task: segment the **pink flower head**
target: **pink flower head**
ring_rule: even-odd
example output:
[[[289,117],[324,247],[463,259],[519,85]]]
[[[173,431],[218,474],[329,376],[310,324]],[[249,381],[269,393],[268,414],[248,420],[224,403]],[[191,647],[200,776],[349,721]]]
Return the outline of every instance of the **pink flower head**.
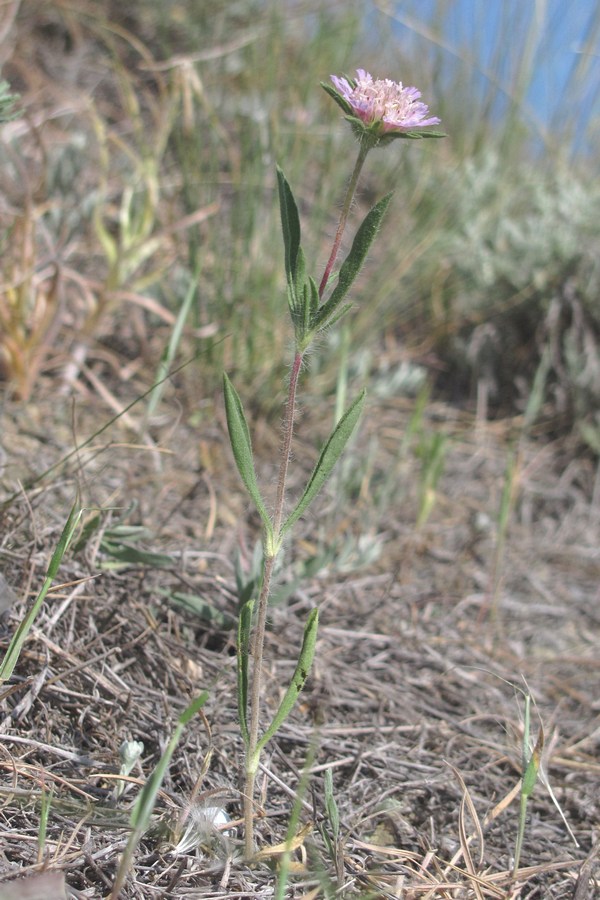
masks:
[[[330,76],[336,91],[328,90],[349,115],[351,120],[358,119],[366,126],[371,134],[381,137],[395,135],[399,136],[414,129],[441,123],[439,118],[428,116],[429,110],[427,105],[419,100],[421,93],[416,87],[406,87],[400,82],[395,82],[389,79],[375,79],[363,69],[357,69],[355,80],[345,77]]]

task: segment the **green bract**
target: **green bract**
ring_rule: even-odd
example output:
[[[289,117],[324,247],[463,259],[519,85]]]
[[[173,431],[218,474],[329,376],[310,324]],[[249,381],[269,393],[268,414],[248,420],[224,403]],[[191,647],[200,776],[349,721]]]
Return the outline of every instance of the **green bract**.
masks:
[[[403,131],[392,131],[382,132],[381,123],[377,121],[368,124],[354,114],[353,108],[335,88],[324,82],[320,82],[323,88],[334,101],[338,104],[345,114],[345,118],[350,124],[356,137],[360,140],[369,143],[372,148],[384,146],[392,140],[399,139],[417,140],[431,138],[442,138],[447,136],[444,132],[432,131],[419,132],[410,129]]]

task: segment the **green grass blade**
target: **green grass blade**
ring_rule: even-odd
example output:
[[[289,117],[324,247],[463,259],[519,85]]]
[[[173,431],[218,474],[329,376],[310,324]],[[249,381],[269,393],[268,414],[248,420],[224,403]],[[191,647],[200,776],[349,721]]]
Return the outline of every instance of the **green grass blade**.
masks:
[[[44,582],[30,610],[19,625],[10,643],[0,668],[0,683],[10,678],[19,658],[24,643],[46,596],[52,584],[84,510],[74,504],[62,532],[58,543],[49,564]]]
[[[355,427],[363,408],[366,392],[363,390],[341,418],[333,430],[322,451],[305,489],[295,508],[282,526],[281,533],[282,537],[302,515],[319,492],[323,486],[344,449]]]
[[[544,742],[544,731],[541,725],[536,744],[528,759],[529,750],[530,720],[530,694],[525,694],[525,701],[524,728],[522,755],[523,767],[517,837],[515,848],[513,871],[515,877],[519,867],[525,830],[527,806],[529,798],[533,792],[538,778]]]
[[[56,576],[64,555],[70,543],[75,530],[83,513],[83,509],[78,509],[75,503],[70,511],[69,516],[61,534],[61,536],[53,554],[47,572],[47,579],[53,580]]]
[[[231,445],[238,470],[244,484],[255,504],[265,527],[268,537],[272,537],[272,524],[260,493],[255,473],[249,429],[240,399],[228,376],[224,373],[224,393],[227,421]]]
[[[47,827],[54,794],[54,785],[51,785],[50,790],[47,791],[44,783],[42,783],[42,790],[40,806],[40,813],[38,833],[38,863],[41,864],[43,862],[46,849]]]
[[[205,691],[193,700],[180,716],[172,736],[159,761],[140,793],[132,810],[130,818],[130,826],[141,834],[147,829],[156,803],[157,796],[174,752],[185,727],[190,720],[206,702],[209,693]]]
[[[289,686],[270,725],[258,743],[257,748],[258,755],[267,743],[277,732],[293,708],[308,676],[314,657],[318,626],[318,608],[311,611],[305,627],[302,646],[297,664]]]
[[[111,900],[117,900],[129,869],[134,852],[141,838],[149,825],[159,791],[174,752],[185,727],[193,716],[205,705],[209,693],[205,691],[191,702],[180,716],[172,736],[157,765],[142,789],[135,803],[130,817],[131,833],[120,861],[117,873],[110,896]]]
[[[157,408],[163,395],[169,371],[177,353],[183,332],[198,286],[200,272],[198,267],[192,278],[188,289],[180,308],[167,345],[160,362],[155,381],[156,386],[151,392],[145,416],[145,427]]]
[[[340,823],[339,812],[336,800],[334,795],[332,774],[331,769],[325,769],[324,778],[325,802],[326,814],[330,824],[333,838],[336,843],[339,837]]]

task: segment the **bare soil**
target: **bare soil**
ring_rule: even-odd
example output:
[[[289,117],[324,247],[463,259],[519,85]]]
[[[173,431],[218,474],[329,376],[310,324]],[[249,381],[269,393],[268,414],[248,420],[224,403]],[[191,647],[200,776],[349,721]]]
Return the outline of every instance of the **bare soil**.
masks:
[[[248,574],[260,529],[230,458],[221,398],[207,394],[201,370],[182,373],[145,430],[142,403],[100,430],[151,384],[174,317],[154,345],[155,329],[129,297],[88,328],[101,291],[86,204],[98,185],[85,101],[91,85],[117,136],[130,133],[118,95],[123,70],[80,25],[75,9],[129,17],[124,4],[11,4],[6,16],[22,7],[21,23],[3,28],[4,75],[27,99],[29,117],[9,125],[24,136],[20,153],[3,172],[1,223],[22,228],[23,259],[3,279],[20,287],[36,269],[41,316],[61,296],[59,275],[68,276],[76,302],[60,309],[21,368],[23,402],[0,393],[0,650],[3,654],[40,588],[72,503],[86,507],[87,541],[80,532],[27,639],[12,678],[0,688],[0,900],[108,897],[128,836],[131,805],[167,746],[179,716],[194,697],[207,689],[209,701],[185,729],[165,779],[149,832],[141,840],[123,898],[273,897],[281,846],[296,815],[297,839],[286,896],[588,900],[600,895],[600,663],[600,479],[596,460],[578,456],[568,440],[519,439],[519,419],[487,424],[440,402],[428,405],[423,426],[428,435],[446,435],[445,465],[429,519],[417,528],[423,460],[406,436],[415,404],[403,398],[371,399],[351,451],[287,549],[270,618],[265,685],[265,722],[289,683],[308,612],[317,604],[321,612],[317,655],[311,676],[292,715],[264,754],[255,814],[260,857],[252,867],[242,861],[239,772],[242,744],[237,724],[235,626],[239,603],[235,558]],[[305,396],[294,455],[292,492],[301,489],[333,417]],[[531,698],[531,738],[541,751],[542,769],[529,803],[520,866],[512,873],[518,826],[526,692]],[[261,484],[274,484],[280,405],[270,418],[255,415],[251,422]],[[144,750],[125,791],[118,797],[119,749],[125,740],[143,741]],[[58,237],[34,256],[33,212],[57,214]],[[66,148],[55,208],[46,201],[51,147]],[[325,804],[324,773],[329,768],[341,824],[337,843]],[[499,524],[510,452],[515,452],[510,513],[505,532]],[[84,321],[95,352],[76,366],[71,355]],[[206,824],[203,808],[224,808],[232,821],[219,831]],[[72,136],[88,151],[82,171],[70,168]],[[166,232],[165,268],[175,260],[179,232]],[[246,385],[238,385],[247,402],[256,394]],[[146,84],[145,67],[134,76]]]
[[[0,880],[7,889],[16,877],[47,871],[64,873],[66,897],[107,897],[128,833],[128,814],[137,789],[161,756],[183,708],[204,688],[210,692],[205,709],[187,726],[163,785],[153,827],[138,849],[124,898],[272,896],[279,845],[296,806],[300,836],[287,896],[347,895],[414,898],[591,898],[598,895],[599,751],[600,518],[597,470],[592,460],[573,456],[565,442],[523,441],[518,452],[511,514],[503,547],[498,522],[508,456],[519,422],[481,424],[449,407],[431,404],[424,427],[447,435],[446,464],[429,522],[417,529],[420,461],[413,449],[398,453],[413,407],[407,400],[371,401],[342,478],[334,479],[287,552],[279,583],[289,585],[308,561],[323,553],[322,568],[304,578],[271,611],[264,708],[272,710],[291,676],[307,613],[317,603],[321,617],[316,665],[293,714],[263,757],[256,828],[263,859],[252,868],[241,862],[239,780],[241,742],[236,722],[234,629],[215,623],[214,612],[236,617],[238,603],[233,561],[237,553],[248,567],[259,526],[241,490],[227,444],[220,399],[205,403],[200,421],[173,405],[146,438],[118,421],[84,448],[84,442],[110,415],[93,391],[72,406],[48,394],[35,403],[3,405],[1,499],[18,494],[5,506],[0,527],[0,569],[4,577],[3,650],[38,590],[77,490],[83,507],[102,507],[101,525],[79,551],[67,553],[55,587],[30,633],[14,675],[2,691]],[[524,691],[532,696],[532,741],[543,730],[542,775],[530,799],[520,868],[512,877],[522,766]],[[161,565],[116,565],[106,540],[118,522],[148,529],[137,549],[168,555]],[[329,419],[305,407],[295,452],[296,488],[309,471],[318,443],[301,435],[327,432]],[[272,458],[278,442],[276,421],[252,423],[262,483],[273,482]],[[202,825],[192,846],[176,849],[180,837],[205,806],[225,808],[233,820],[225,835]],[[120,745],[126,739],[144,741],[144,751],[130,789],[115,798]],[[322,778],[330,767],[341,822],[339,844],[329,853],[321,831],[329,833]],[[214,620],[176,605],[166,595],[180,592],[210,603]],[[39,847],[40,802],[53,790],[45,843]],[[25,486],[75,446],[83,448],[36,485]]]

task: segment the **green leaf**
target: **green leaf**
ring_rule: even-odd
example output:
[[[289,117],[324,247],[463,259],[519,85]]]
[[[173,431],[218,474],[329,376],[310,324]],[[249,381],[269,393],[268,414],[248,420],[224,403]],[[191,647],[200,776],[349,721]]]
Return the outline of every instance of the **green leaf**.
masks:
[[[47,572],[47,579],[51,581],[55,578],[64,555],[71,541],[76,528],[83,513],[83,509],[77,509],[75,503],[70,511],[69,515],[62,532],[58,543],[52,556]]]
[[[88,518],[84,523],[82,527],[77,541],[73,544],[72,549],[73,553],[79,553],[85,548],[92,537],[99,529],[101,524],[101,517],[100,512],[94,511],[93,515]]]
[[[188,289],[177,315],[175,323],[170,332],[169,341],[163,351],[155,379],[155,384],[150,395],[148,405],[144,415],[145,428],[159,406],[166,387],[166,380],[173,364],[182,338],[184,327],[197,294],[201,268],[197,266],[189,285]]]
[[[262,542],[257,541],[253,552],[249,570],[246,570],[242,563],[241,553],[238,551],[234,559],[234,568],[236,583],[238,606],[238,611],[248,601],[260,594],[263,577],[264,549]]]
[[[267,743],[277,732],[289,714],[306,682],[314,657],[318,626],[318,609],[316,608],[311,611],[305,627],[302,646],[297,664],[289,686],[270,725],[258,743],[256,753],[259,754]]]
[[[345,303],[341,308],[334,312],[331,318],[327,320],[325,324],[320,328],[329,328],[336,324],[352,308],[353,304],[351,303]]]
[[[338,92],[332,85],[324,82],[320,82],[321,86],[326,92],[338,105],[346,115],[352,115],[353,109],[349,102],[341,95]],[[351,83],[352,83],[352,79],[346,79]]]
[[[101,542],[101,550],[117,562],[103,561],[99,564],[101,568],[112,569],[124,569],[134,566],[147,566],[153,568],[164,568],[176,565],[176,559],[169,555],[152,551],[145,551],[126,543],[117,543],[111,539],[106,539]]]
[[[367,215],[356,233],[351,250],[341,267],[337,284],[330,297],[318,310],[311,323],[311,328],[313,332],[321,330],[330,324],[333,316],[361,269],[367,254],[375,238],[392,197],[390,192],[374,206]]]
[[[363,407],[366,392],[363,390],[341,418],[331,434],[321,452],[320,456],[303,493],[295,508],[284,523],[281,530],[282,537],[302,515],[323,486],[344,449],[355,427]]]
[[[305,302],[304,307],[303,330],[304,334],[310,331],[312,321],[317,313],[320,301],[318,288],[314,278],[310,277],[305,286]]]
[[[538,776],[541,761],[541,757],[544,743],[544,734],[543,729],[540,725],[540,731],[534,748],[522,777],[522,784],[521,791],[522,795],[528,798],[533,792]]]
[[[255,504],[265,527],[268,540],[272,538],[273,534],[271,521],[263,501],[259,490],[254,467],[252,450],[249,430],[240,399],[228,376],[224,372],[224,393],[227,421],[231,445],[238,470],[243,482]]]
[[[299,248],[294,272],[294,276],[291,282],[288,282],[288,304],[295,332],[303,331],[304,313],[307,283],[305,258],[302,248]]]
[[[242,608],[240,612],[238,627],[237,656],[237,681],[238,705],[240,728],[246,748],[249,743],[249,732],[247,724],[248,690],[249,680],[248,676],[250,643],[252,620],[254,605],[254,600],[249,600]]]
[[[236,626],[236,620],[234,616],[220,610],[203,598],[195,594],[158,588],[158,593],[164,597],[168,603],[195,615],[204,622],[221,629],[230,630]]]
[[[288,300],[294,321],[300,312],[299,306],[298,285],[302,289],[305,276],[305,260],[300,246],[301,234],[300,222],[297,206],[289,184],[281,169],[277,166],[277,173],[281,220],[285,254],[285,266],[288,289]]]
[[[59,541],[50,561],[42,587],[28,613],[20,623],[12,638],[0,668],[0,683],[9,679],[18,661],[22,647],[56,575],[60,565],[83,513],[83,509],[78,509],[74,503],[61,535]]]
[[[318,290],[313,280],[307,277],[305,256],[300,244],[301,230],[297,206],[289,184],[281,169],[277,166],[277,172],[281,219],[285,253],[285,265],[288,293],[288,303],[294,328],[297,345],[302,344],[310,323],[316,312],[319,302]]]
[[[339,837],[340,823],[339,810],[334,795],[332,773],[330,768],[326,768],[324,775],[325,807],[327,817],[331,827],[334,840],[337,842]]]
[[[436,139],[447,137],[446,133],[434,131],[425,131],[421,132],[411,131],[407,131],[403,132],[388,132],[383,135],[379,144],[382,146],[392,140],[401,139],[418,140],[432,138]]]

